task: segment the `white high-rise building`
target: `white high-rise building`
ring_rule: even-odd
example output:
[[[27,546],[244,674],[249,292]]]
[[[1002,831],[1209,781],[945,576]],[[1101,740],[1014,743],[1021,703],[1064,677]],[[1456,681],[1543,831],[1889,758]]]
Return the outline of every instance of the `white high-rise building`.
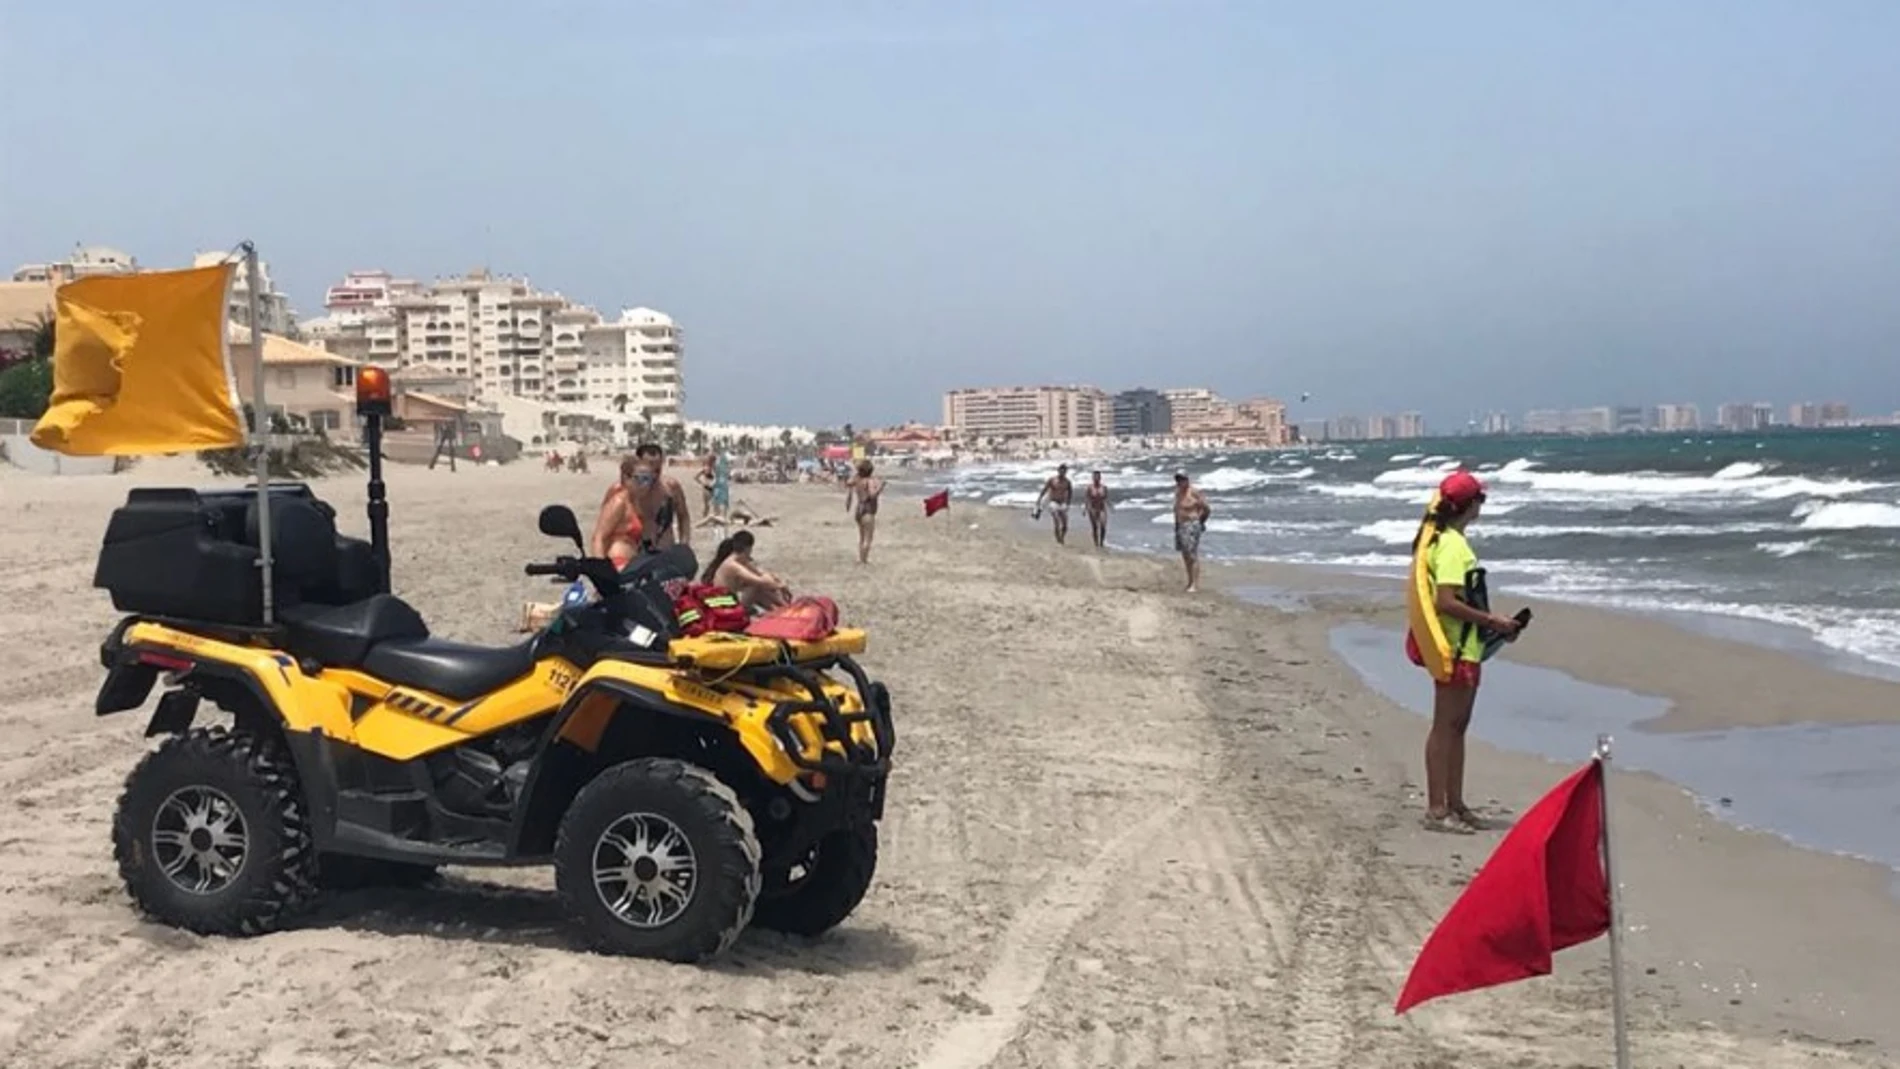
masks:
[[[260,259],[258,264],[261,283],[259,287],[259,310],[264,332],[288,337],[296,334],[297,322],[287,295],[278,291],[271,277],[268,261]],[[236,255],[230,291],[228,312],[229,322],[251,328],[250,290],[251,286],[246,258]],[[210,267],[233,259],[234,253],[211,251],[196,253],[192,266],[196,268]]]
[[[478,400],[510,396],[567,407],[645,413],[649,423],[681,422],[683,397],[679,328],[670,317],[645,307],[623,311],[619,319],[608,323],[593,309],[571,303],[559,294],[535,291],[525,279],[498,277],[479,270],[425,284],[393,278],[385,271],[353,272],[327,293],[328,316],[304,324],[308,333],[331,351],[360,359],[467,379],[470,396]]]

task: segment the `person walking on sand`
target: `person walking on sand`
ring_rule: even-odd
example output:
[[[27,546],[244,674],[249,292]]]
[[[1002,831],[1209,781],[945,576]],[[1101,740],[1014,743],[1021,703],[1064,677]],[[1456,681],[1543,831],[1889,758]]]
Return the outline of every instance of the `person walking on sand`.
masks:
[[[1448,680],[1434,680],[1433,720],[1425,745],[1427,809],[1423,824],[1431,830],[1468,834],[1492,826],[1469,808],[1464,799],[1466,736],[1480,682],[1486,640],[1491,634],[1513,641],[1521,626],[1518,620],[1490,613],[1482,572],[1464,531],[1477,519],[1486,497],[1482,484],[1473,474],[1459,469],[1441,480],[1432,510],[1426,515],[1412,546],[1417,556],[1422,540],[1432,596],[1431,607],[1443,621],[1453,660]],[[1421,668],[1425,663],[1415,633],[1407,632],[1407,654]]]
[[[879,498],[884,487],[884,480],[873,476],[873,464],[869,459],[858,461],[855,474],[847,483],[846,510],[853,513],[859,532],[859,564],[867,564],[874,535]]]
[[[1193,486],[1186,472],[1177,472],[1175,476],[1175,492],[1173,506],[1175,547],[1182,557],[1187,573],[1186,593],[1198,593],[1199,567],[1199,546],[1211,510],[1203,494]]]
[[[1107,488],[1103,483],[1100,471],[1092,471],[1091,481],[1085,492],[1085,505],[1090,523],[1093,541],[1097,549],[1105,548],[1109,499]]]
[[[1038,497],[1035,508],[1035,515],[1039,516],[1046,499],[1053,519],[1054,536],[1058,544],[1065,545],[1068,528],[1068,514],[1073,493],[1073,486],[1067,474],[1068,464],[1059,464],[1056,474],[1045,483]]]

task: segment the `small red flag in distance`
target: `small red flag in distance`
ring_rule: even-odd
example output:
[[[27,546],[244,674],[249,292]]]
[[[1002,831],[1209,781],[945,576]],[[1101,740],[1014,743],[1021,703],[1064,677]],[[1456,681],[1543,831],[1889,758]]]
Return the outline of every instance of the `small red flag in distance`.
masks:
[[[942,490],[924,499],[924,511],[926,518],[948,508],[950,503],[949,490]]]
[[[1611,922],[1610,895],[1602,855],[1602,764],[1595,759],[1548,792],[1519,819],[1423,944],[1394,1010],[1400,1014],[1426,1000],[1551,973],[1553,952],[1605,935]]]

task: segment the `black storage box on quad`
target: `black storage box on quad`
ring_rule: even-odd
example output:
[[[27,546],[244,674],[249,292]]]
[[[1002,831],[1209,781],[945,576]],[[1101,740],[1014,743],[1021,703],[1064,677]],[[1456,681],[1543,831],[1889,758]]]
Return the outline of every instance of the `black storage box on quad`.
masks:
[[[255,490],[133,489],[109,520],[93,583],[108,591],[117,611],[242,626],[261,624],[262,605]],[[275,484],[270,488],[275,602],[286,607],[305,601],[341,605],[375,593],[373,561],[364,543],[336,535],[333,511],[303,484]]]

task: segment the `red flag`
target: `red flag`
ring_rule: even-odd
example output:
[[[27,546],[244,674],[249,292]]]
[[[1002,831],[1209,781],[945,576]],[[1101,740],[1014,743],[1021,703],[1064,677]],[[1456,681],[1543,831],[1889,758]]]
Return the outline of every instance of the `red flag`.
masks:
[[[937,512],[948,508],[950,503],[949,490],[943,490],[924,499],[924,509],[926,517],[932,516]]]
[[[1552,953],[1606,934],[1611,921],[1609,889],[1600,848],[1602,825],[1602,765],[1595,759],[1552,789],[1518,820],[1422,946],[1395,1009],[1396,1014],[1431,998],[1492,986],[1552,972]]]

